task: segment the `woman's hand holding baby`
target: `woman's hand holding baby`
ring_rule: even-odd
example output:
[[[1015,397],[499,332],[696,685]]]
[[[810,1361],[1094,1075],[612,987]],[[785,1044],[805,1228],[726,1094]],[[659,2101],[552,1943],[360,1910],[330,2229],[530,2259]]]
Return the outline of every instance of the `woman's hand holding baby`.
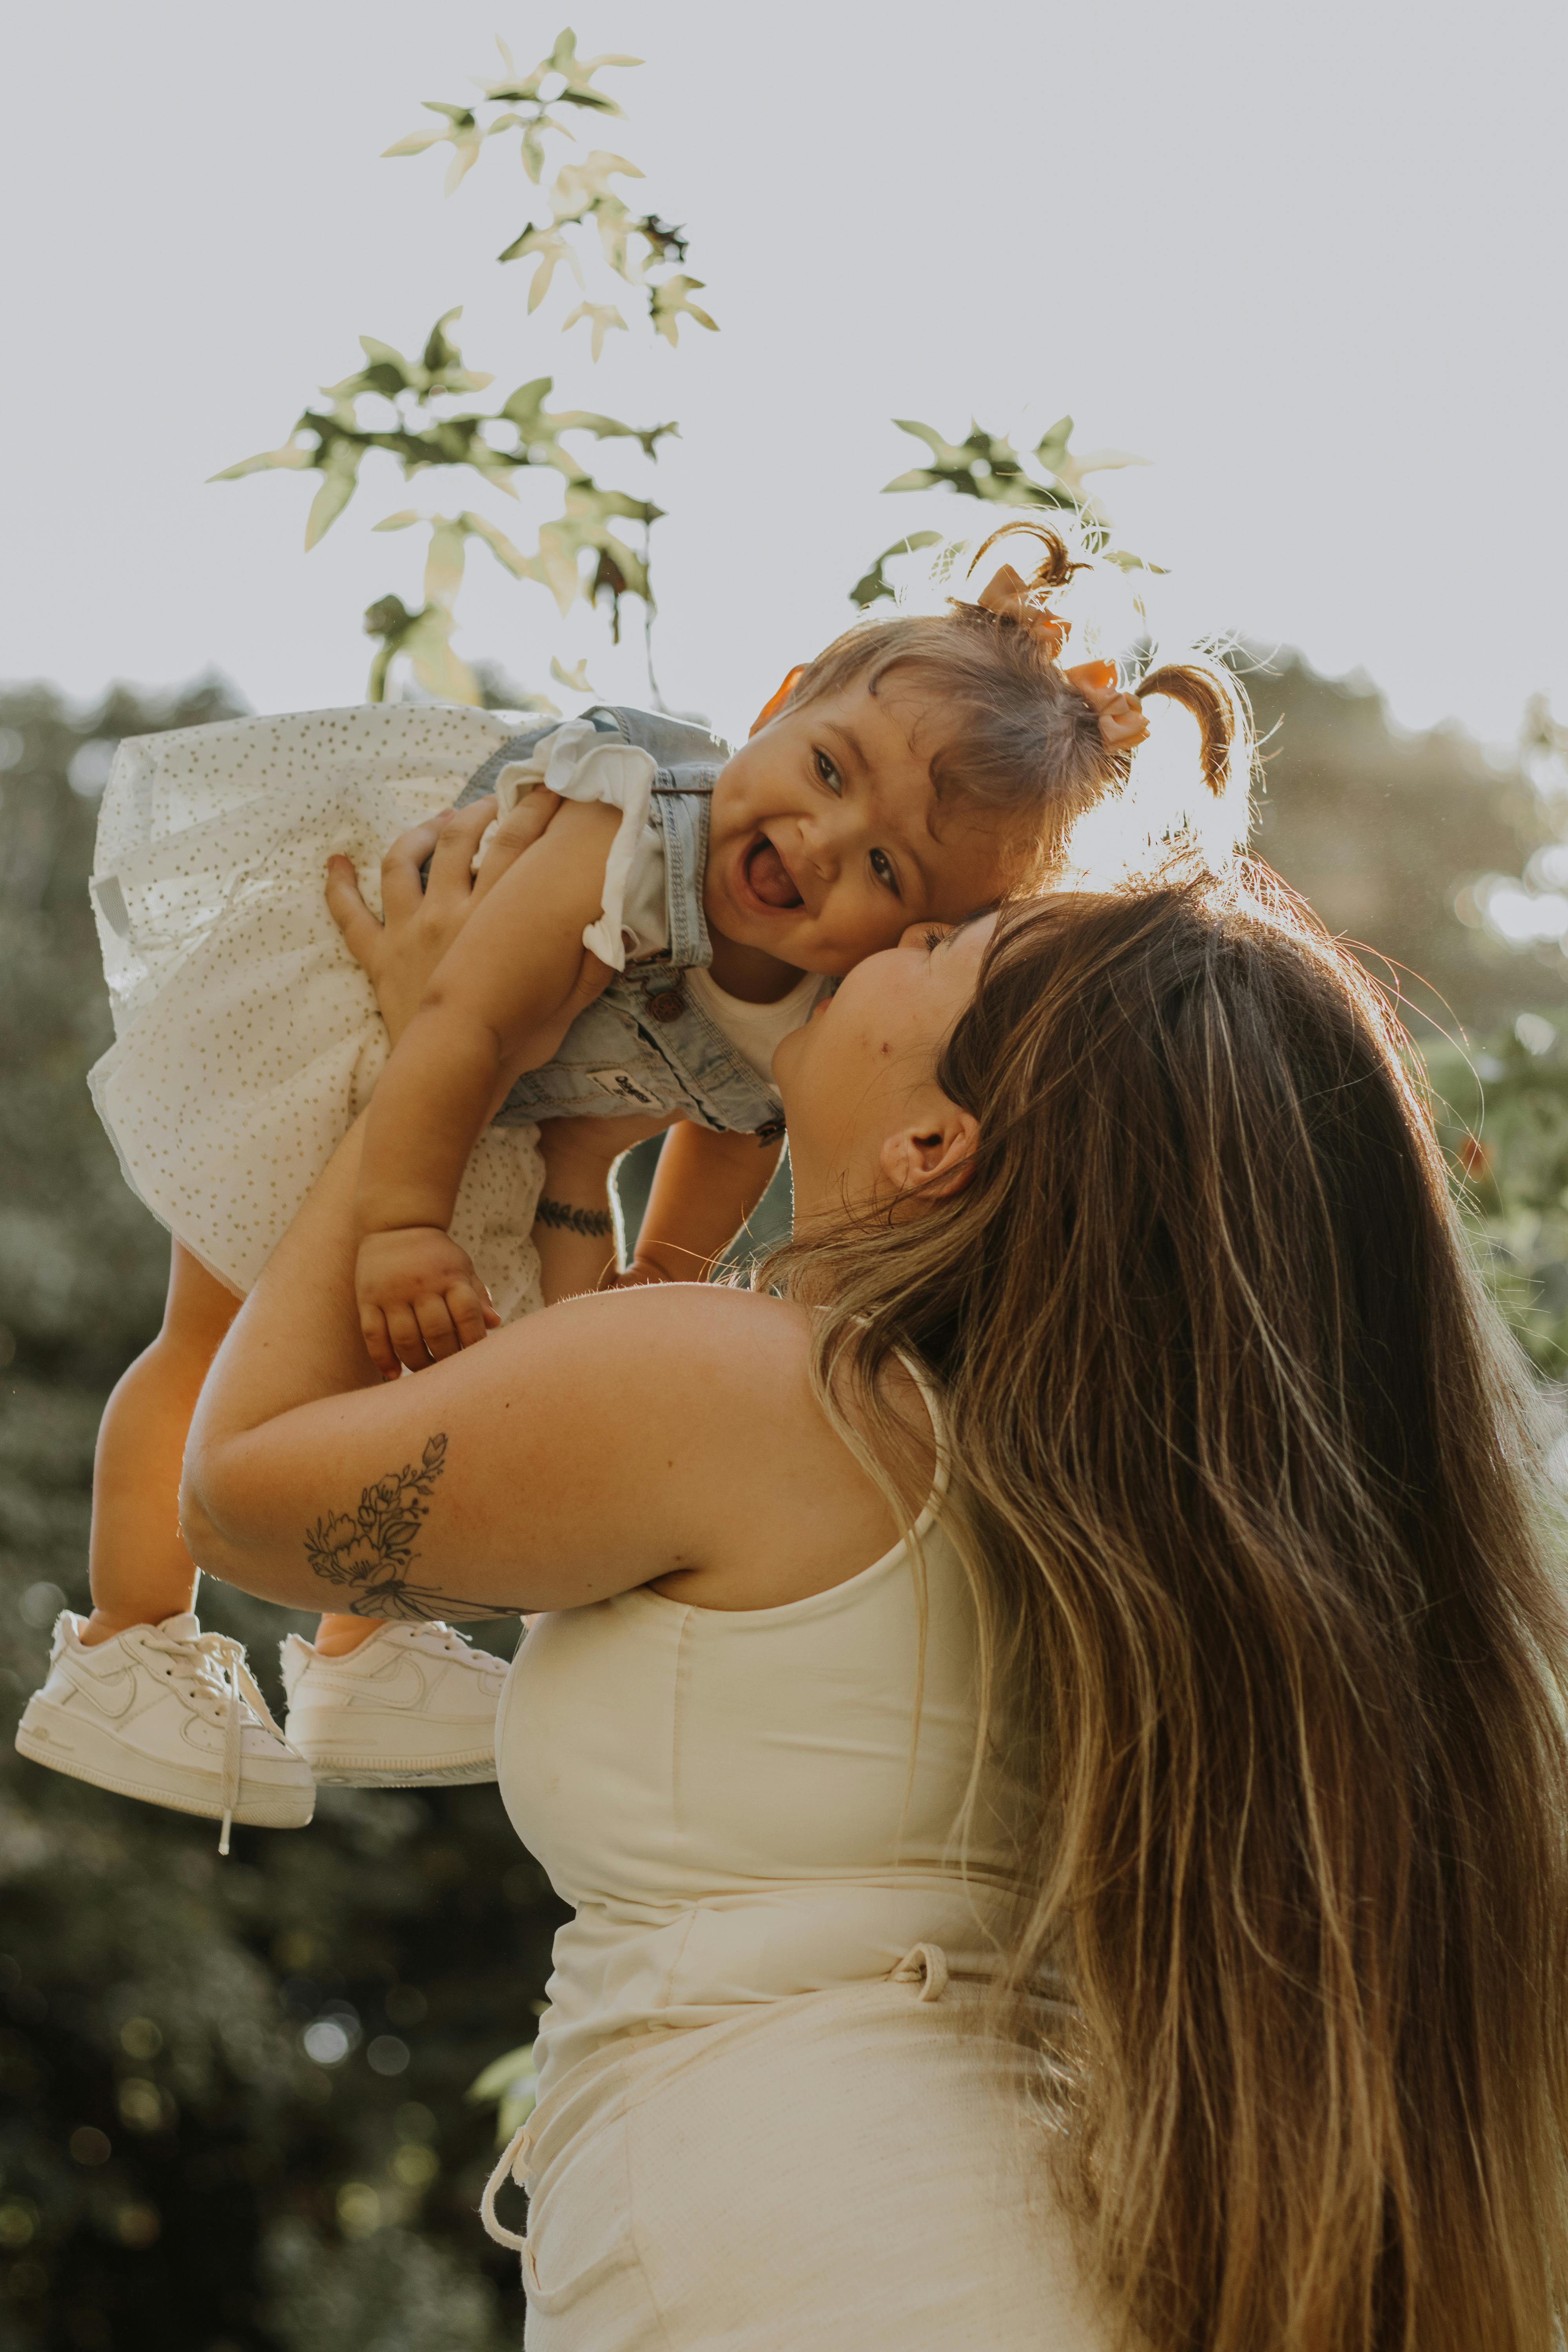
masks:
[[[543,835],[562,804],[560,796],[541,786],[523,798],[495,828],[477,876],[472,863],[485,832],[496,821],[497,803],[491,795],[457,811],[444,810],[407,830],[393,842],[381,862],[383,915],[378,919],[363,899],[353,861],[342,855],[327,861],[326,902],[345,943],[371,981],[394,1045],[418,1009],[431,977],[475,909],[521,855]],[[571,1000],[571,1018],[600,992],[608,970],[587,955]]]
[[[361,1328],[368,1353],[384,1379],[398,1379],[404,1367],[416,1371],[476,1343],[501,1321],[465,1252],[439,1227],[410,1227],[366,1234],[358,1247],[354,1280]]]

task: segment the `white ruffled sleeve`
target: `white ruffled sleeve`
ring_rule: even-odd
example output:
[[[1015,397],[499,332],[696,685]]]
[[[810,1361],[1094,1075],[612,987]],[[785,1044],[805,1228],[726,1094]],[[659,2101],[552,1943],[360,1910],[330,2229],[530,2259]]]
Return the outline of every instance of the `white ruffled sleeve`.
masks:
[[[625,968],[626,951],[622,935],[626,897],[634,860],[648,819],[657,764],[647,751],[596,730],[589,720],[574,720],[563,724],[537,744],[528,757],[502,767],[494,786],[499,806],[498,823],[540,783],[567,800],[612,805],[622,813],[606,864],[600,916],[584,933],[584,946],[617,971]],[[482,837],[474,862],[476,871],[497,827],[493,824]]]

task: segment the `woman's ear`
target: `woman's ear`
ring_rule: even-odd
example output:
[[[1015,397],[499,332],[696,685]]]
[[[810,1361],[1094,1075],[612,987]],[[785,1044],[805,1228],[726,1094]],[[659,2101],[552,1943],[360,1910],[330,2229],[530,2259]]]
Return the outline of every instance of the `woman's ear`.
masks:
[[[899,1203],[915,1209],[930,1202],[955,1197],[973,1180],[979,1121],[970,1113],[939,1095],[928,1118],[917,1126],[898,1130],[885,1138],[879,1155],[881,1178]]]
[[[754,736],[774,718],[787,701],[799,679],[804,674],[805,665],[798,665],[791,669],[774,694],[764,705],[749,730],[751,736]]]

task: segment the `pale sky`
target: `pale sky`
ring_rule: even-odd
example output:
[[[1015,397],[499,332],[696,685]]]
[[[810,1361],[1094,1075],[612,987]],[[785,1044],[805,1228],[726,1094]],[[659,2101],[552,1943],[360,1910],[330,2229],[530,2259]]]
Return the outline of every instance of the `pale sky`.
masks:
[[[805,0],[768,10],[721,0],[619,0],[572,16],[583,48],[639,53],[640,71],[602,76],[629,115],[586,131],[646,170],[626,193],[683,224],[721,334],[614,337],[598,370],[553,298],[529,321],[526,270],[491,258],[542,206],[501,140],[448,201],[436,157],[381,162],[380,150],[496,66],[497,31],[531,65],[564,19],[496,0],[81,1],[13,14],[5,40],[4,542],[0,672],[92,694],[112,677],[168,684],[216,665],[262,710],[358,700],[369,659],[361,609],[390,588],[416,603],[420,542],[367,529],[395,508],[479,505],[526,542],[530,509],[382,465],[317,551],[300,551],[313,477],[205,484],[218,467],[279,442],[314,390],[356,366],[360,331],[414,350],[439,311],[461,301],[464,353],[507,389],[549,371],[558,404],[683,425],[653,477],[609,457],[600,478],[659,499],[660,677],[668,701],[741,727],[780,676],[851,617],[844,593],[872,555],[908,528],[973,529],[974,502],[877,495],[918,453],[889,419],[1038,431],[1070,409],[1081,448],[1118,445],[1152,462],[1102,482],[1123,541],[1173,568],[1170,618],[1300,646],[1321,671],[1366,670],[1412,727],[1454,716],[1486,740],[1507,742],[1535,690],[1568,717],[1568,428],[1563,395],[1568,16],[1558,6],[1374,0],[1106,0],[1089,6]],[[642,699],[642,669],[583,609],[564,633],[543,590],[511,583],[476,552],[459,648],[543,686],[551,650],[582,652],[601,691]]]

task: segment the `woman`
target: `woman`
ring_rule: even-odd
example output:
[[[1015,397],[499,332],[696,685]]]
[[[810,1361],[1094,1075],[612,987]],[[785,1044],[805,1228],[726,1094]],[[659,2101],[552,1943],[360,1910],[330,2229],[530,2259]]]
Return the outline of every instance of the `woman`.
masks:
[[[497,1753],[509,1809],[577,1914],[558,1939],[538,2107],[517,2158],[530,2189],[529,2348],[1091,2347],[1130,2327],[1161,2352],[1546,2352],[1568,2306],[1564,1622],[1544,1550],[1524,1380],[1468,1267],[1438,1152],[1384,1008],[1351,963],[1258,875],[1036,901],[870,958],[778,1055],[797,1198],[781,1296],[675,1285],[570,1302],[388,1388],[363,1356],[353,1305],[351,1136],[246,1305],[209,1381],[187,1459],[185,1532],[208,1571],[297,1606],[397,1577],[406,1607],[437,1617],[541,1610],[503,1700]]]

